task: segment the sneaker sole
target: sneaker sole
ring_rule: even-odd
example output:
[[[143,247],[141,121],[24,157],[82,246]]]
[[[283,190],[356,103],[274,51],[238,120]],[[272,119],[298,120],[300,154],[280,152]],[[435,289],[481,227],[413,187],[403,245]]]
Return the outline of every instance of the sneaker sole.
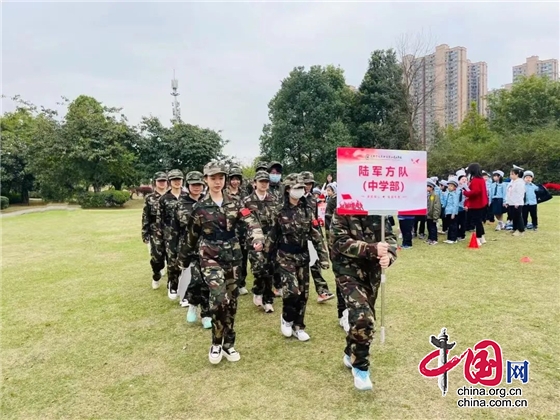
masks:
[[[353,366],[352,365],[347,359],[345,355],[343,358],[343,363],[346,368],[351,369],[352,369]]]
[[[223,351],[222,351],[219,356],[220,357],[214,358],[209,356],[209,362],[212,364],[219,364],[221,362],[223,355]]]
[[[230,358],[230,356],[224,351],[222,351],[223,358],[224,357],[225,357],[227,361],[232,362],[236,362],[240,361],[240,355],[239,355],[235,358]]]

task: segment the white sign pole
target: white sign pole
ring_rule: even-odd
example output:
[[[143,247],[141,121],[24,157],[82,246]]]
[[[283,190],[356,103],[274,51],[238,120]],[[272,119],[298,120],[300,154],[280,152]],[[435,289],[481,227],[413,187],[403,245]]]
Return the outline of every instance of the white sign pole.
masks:
[[[380,341],[383,345],[385,341],[385,320],[384,316],[385,308],[385,298],[386,276],[385,270],[383,267],[381,273],[380,296],[381,301],[380,304],[380,320],[381,325],[380,330]],[[387,216],[381,215],[381,242],[385,242],[385,217]]]

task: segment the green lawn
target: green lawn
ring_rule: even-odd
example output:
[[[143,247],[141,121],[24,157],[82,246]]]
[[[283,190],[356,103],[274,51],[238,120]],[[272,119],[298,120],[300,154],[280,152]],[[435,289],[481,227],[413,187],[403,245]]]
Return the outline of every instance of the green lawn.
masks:
[[[306,319],[311,340],[305,344],[281,337],[279,330],[279,301],[274,315],[265,315],[252,305],[250,295],[241,297],[236,325],[241,362],[211,366],[207,359],[211,332],[185,323],[185,311],[167,299],[165,287],[153,292],[146,248],[140,240],[140,209],[56,211],[25,215],[2,220],[2,340],[1,345],[2,383],[1,418],[36,419],[65,418],[130,419],[178,418],[201,419],[259,419],[484,418],[559,418],[560,349],[559,342],[560,198],[539,206],[540,230],[518,238],[488,229],[488,243],[480,250],[467,249],[465,244],[430,247],[417,240],[412,250],[400,251],[398,263],[388,271],[387,296],[387,341],[382,346],[377,339],[372,348],[374,392],[355,392],[350,373],[341,363],[345,335],[337,323],[335,301],[319,306],[312,291]],[[450,393],[443,399],[434,379],[423,378],[418,372],[418,362],[434,348],[427,342],[430,334],[436,334],[446,326],[452,340],[458,341],[453,356],[487,337],[501,344],[505,360],[530,360],[530,382],[522,387],[529,406],[524,409],[491,409],[457,408],[457,388],[467,385],[460,365],[450,373]],[[523,256],[530,256],[532,263],[520,263]],[[335,289],[331,273],[328,280]]]

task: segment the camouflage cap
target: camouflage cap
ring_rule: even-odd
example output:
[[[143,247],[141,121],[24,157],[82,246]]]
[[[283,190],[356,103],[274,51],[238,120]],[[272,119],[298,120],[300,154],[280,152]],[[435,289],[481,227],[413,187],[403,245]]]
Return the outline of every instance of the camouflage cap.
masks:
[[[256,170],[257,172],[261,170],[267,171],[268,169],[268,163],[264,161],[259,161],[256,166]]]
[[[168,177],[166,173],[162,171],[160,171],[155,173],[154,178],[156,180],[168,180]]]
[[[205,184],[202,173],[198,171],[190,171],[192,172],[188,172],[186,176],[186,180],[187,184],[191,185],[196,184]]]
[[[294,185],[291,187],[295,189],[300,188],[304,188],[307,181],[307,180],[302,174],[298,174],[295,181]]]
[[[304,183],[312,183],[314,184],[315,182],[313,173],[308,171],[304,171],[299,174],[299,175],[303,177]]]
[[[297,179],[297,175],[296,173],[292,173],[284,177],[283,184],[286,186],[293,187],[291,186],[295,185]]]
[[[168,172],[168,178],[169,180],[176,179],[184,179],[184,176],[182,171],[178,169],[174,169]]]
[[[210,176],[218,174],[222,174],[227,175],[229,171],[228,165],[225,162],[221,161],[211,161],[205,165],[203,172],[204,172],[204,176]]]
[[[275,168],[281,172],[282,172],[283,167],[281,163],[276,161],[273,161],[268,164],[268,169],[269,173],[273,168]]]
[[[229,170],[229,174],[227,174],[231,177],[233,176],[237,176],[241,178],[243,177],[242,168],[238,166],[231,166]]]
[[[265,171],[261,170],[256,173],[254,179],[256,181],[261,181],[263,180],[270,181],[269,173]]]

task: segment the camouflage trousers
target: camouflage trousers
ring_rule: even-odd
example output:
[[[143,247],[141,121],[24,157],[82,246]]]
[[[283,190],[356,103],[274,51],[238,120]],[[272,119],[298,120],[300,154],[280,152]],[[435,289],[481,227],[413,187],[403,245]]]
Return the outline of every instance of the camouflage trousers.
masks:
[[[178,290],[179,277],[180,277],[182,271],[179,266],[178,259],[178,251],[179,239],[177,234],[175,233],[170,234],[166,232],[167,234],[165,237],[165,251],[166,253],[167,265],[168,285],[171,290]]]
[[[262,252],[257,252],[253,250],[250,250],[248,255],[254,280],[253,286],[252,290],[253,294],[262,296],[263,305],[268,303],[272,304],[274,299],[274,294],[272,290],[273,276],[273,266],[269,259],[268,255]]]
[[[247,268],[248,264],[248,249],[246,245],[242,245],[241,248],[242,255],[242,259],[240,263],[240,269],[239,278],[237,282],[239,288],[244,287],[246,287]]]
[[[191,265],[191,280],[185,292],[184,298],[188,300],[189,304],[196,306],[200,306],[202,318],[207,317],[211,317],[211,314],[209,304],[209,295],[210,293],[207,285],[203,279],[199,261],[196,258]]]
[[[311,273],[315,286],[316,293],[319,295],[329,292],[329,288],[327,283],[325,279],[323,278],[319,260],[317,260],[310,268]]]
[[[288,322],[293,322],[293,326],[301,329],[305,328],[304,320],[307,302],[309,295],[309,264],[298,266],[292,261],[280,258],[278,266],[278,273],[282,281],[283,295],[283,319]]]
[[[223,345],[224,350],[234,346],[236,335],[234,328],[235,318],[237,310],[237,300],[239,293],[237,285],[237,279],[239,267],[237,263],[226,263],[222,265],[211,265],[203,264],[201,270],[202,276],[209,290],[209,299],[210,311],[212,319],[212,341],[213,345]]]
[[[336,281],[342,295],[344,296],[346,307],[349,311],[348,319],[350,327],[350,331],[347,335],[345,353],[350,356],[353,367],[362,370],[368,370],[369,366],[369,349],[374,336],[375,324],[375,312],[374,308],[380,283],[379,275],[370,282],[366,273],[357,274],[353,276],[343,274],[336,277]]]
[[[150,256],[150,264],[153,272],[152,276],[153,280],[158,281],[161,279],[161,270],[163,270],[165,266],[165,247],[161,240],[152,235],[150,235],[148,244],[149,248]]]

